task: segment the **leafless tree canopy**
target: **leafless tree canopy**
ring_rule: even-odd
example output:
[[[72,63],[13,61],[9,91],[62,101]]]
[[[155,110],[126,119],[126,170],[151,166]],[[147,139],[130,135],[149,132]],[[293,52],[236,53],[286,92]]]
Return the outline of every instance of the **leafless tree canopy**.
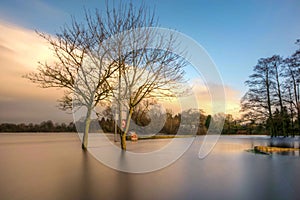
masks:
[[[184,60],[177,55],[172,53],[177,44],[175,36],[161,34],[156,31],[154,27],[158,26],[158,21],[151,9],[143,5],[137,8],[130,4],[122,3],[117,7],[110,8],[106,2],[106,8],[105,12],[97,10],[93,12],[85,10],[85,21],[79,22],[73,18],[72,23],[61,28],[61,31],[54,36],[49,35],[45,33],[36,32],[49,43],[54,55],[55,61],[50,63],[39,63],[37,71],[26,75],[27,78],[45,88],[55,87],[64,89],[64,96],[59,100],[61,108],[65,110],[80,106],[84,106],[87,110],[85,121],[85,128],[84,147],[87,147],[87,136],[91,115],[94,108],[101,102],[114,100],[120,104],[121,102],[129,108],[129,119],[133,110],[143,99],[152,97],[167,96],[174,96],[179,90],[177,85],[183,81],[183,72]]]
[[[298,121],[298,132],[300,125],[300,114],[299,93],[300,75],[299,49],[291,56],[285,59],[278,55],[275,55],[271,57],[259,59],[258,64],[254,68],[254,73],[248,77],[250,79],[245,82],[249,89],[242,99],[241,102],[241,106],[244,120],[249,120],[253,123],[257,122],[266,126],[272,136],[276,136],[282,134],[287,137],[291,131],[294,136],[294,131],[297,130],[294,122]]]

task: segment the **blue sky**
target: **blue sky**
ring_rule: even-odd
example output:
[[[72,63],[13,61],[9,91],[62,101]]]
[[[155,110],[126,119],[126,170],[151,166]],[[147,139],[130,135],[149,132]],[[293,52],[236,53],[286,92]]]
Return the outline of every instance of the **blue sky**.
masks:
[[[296,47],[294,44],[295,40],[300,37],[300,1],[295,0],[279,1],[281,0],[265,1],[211,1],[207,0],[203,1],[189,1],[155,0],[153,1],[145,1],[145,4],[156,7],[156,14],[159,18],[162,27],[175,29],[186,34],[194,39],[206,49],[216,64],[220,72],[225,83],[239,90],[243,93],[246,89],[243,82],[246,80],[256,62],[259,58],[278,54],[286,56],[292,53]],[[0,16],[2,20],[22,26],[26,28],[40,30],[55,34],[64,23],[68,23],[71,14],[80,19],[82,13],[83,7],[91,9],[97,8],[101,10],[104,7],[105,1],[86,1],[82,0],[68,1],[37,1],[31,0],[25,1],[11,0],[11,1],[0,1]],[[135,4],[140,1],[133,1]]]
[[[295,51],[297,47],[294,43],[296,39],[300,39],[300,1],[295,0],[249,1],[222,1],[206,0],[202,1],[180,0],[182,1],[170,0],[156,0],[150,1],[144,0],[145,4],[156,8],[156,15],[159,19],[161,27],[174,29],[188,35],[205,48],[217,66],[219,70],[225,85],[238,92],[238,99],[247,91],[244,82],[252,72],[252,68],[256,63],[259,58],[271,56],[274,54],[279,54],[285,57],[289,55]],[[0,22],[29,30],[35,29],[53,34],[57,32],[61,26],[70,21],[71,15],[75,16],[79,20],[83,18],[83,8],[92,9],[97,8],[100,10],[104,9],[105,1],[101,0],[95,1],[88,1],[80,0],[66,1],[10,0],[5,1],[0,1]],[[139,4],[140,1],[134,0],[133,4]]]

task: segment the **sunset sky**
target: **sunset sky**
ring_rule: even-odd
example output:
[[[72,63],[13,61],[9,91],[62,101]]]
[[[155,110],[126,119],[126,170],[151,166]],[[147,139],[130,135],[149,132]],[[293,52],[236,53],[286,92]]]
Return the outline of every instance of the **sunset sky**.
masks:
[[[244,84],[251,72],[258,59],[276,54],[287,56],[294,52],[296,48],[295,41],[300,38],[300,1],[295,0],[279,1],[281,0],[265,1],[198,1],[146,0],[144,4],[156,7],[156,14],[159,18],[161,27],[174,29],[188,35],[205,48],[215,63],[221,75],[224,83],[227,101],[227,112],[236,115],[238,111],[240,98],[246,91]],[[35,34],[34,29],[51,34],[55,34],[63,24],[69,23],[72,15],[81,21],[84,7],[93,10],[94,8],[103,9],[106,1],[86,1],[82,0],[68,1],[7,0],[0,2],[0,65],[1,69],[0,78],[0,123],[9,122],[19,123],[23,122],[27,123],[32,122],[36,123],[50,119],[56,122],[71,122],[73,119],[71,115],[57,109],[57,100],[62,92],[55,89],[41,89],[21,76],[36,69],[38,61],[50,61],[54,59],[46,43]],[[204,110],[209,98],[202,84],[195,89],[201,94],[202,105]],[[140,1],[133,1],[135,5]]]

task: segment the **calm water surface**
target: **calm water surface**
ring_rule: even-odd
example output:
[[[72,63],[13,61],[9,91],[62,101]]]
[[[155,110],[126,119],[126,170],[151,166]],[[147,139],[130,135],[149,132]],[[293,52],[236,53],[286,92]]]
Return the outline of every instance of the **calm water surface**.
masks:
[[[79,199],[299,199],[300,193],[300,162],[299,151],[289,155],[280,155],[276,154],[270,155],[253,154],[246,151],[256,145],[276,145],[280,140],[272,140],[264,136],[222,136],[212,152],[203,161],[197,158],[198,153],[203,137],[197,137],[190,149],[176,162],[168,167],[158,171],[144,174],[131,174],[119,172],[109,168],[100,163],[89,154],[81,151],[80,142],[76,134],[0,134],[0,199],[68,199],[72,200]],[[169,139],[162,140],[145,140],[136,143],[128,142],[128,150],[137,152],[153,148],[154,150],[168,143]],[[283,143],[290,146],[299,147],[299,138],[294,139],[284,139]]]

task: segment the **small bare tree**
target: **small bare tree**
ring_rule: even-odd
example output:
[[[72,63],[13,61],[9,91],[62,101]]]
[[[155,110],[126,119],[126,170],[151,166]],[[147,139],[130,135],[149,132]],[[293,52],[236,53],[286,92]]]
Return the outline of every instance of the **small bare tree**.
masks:
[[[254,73],[249,76],[249,80],[244,83],[250,88],[246,93],[241,100],[241,112],[243,112],[245,118],[249,118],[249,120],[254,120],[248,117],[254,117],[258,120],[268,120],[270,127],[270,131],[272,136],[276,135],[274,126],[272,109],[274,104],[274,92],[273,90],[275,83],[273,79],[273,72],[271,68],[272,66],[272,58],[259,58],[257,65],[253,69]]]
[[[132,115],[134,110],[144,99],[151,98],[156,98],[174,97],[184,90],[180,86],[184,81],[184,73],[183,68],[186,64],[185,60],[175,53],[177,41],[173,34],[163,34],[154,28],[146,27],[142,27],[145,25],[152,26],[152,20],[147,21],[147,17],[143,16],[138,20],[130,22],[135,25],[133,29],[127,31],[122,28],[123,32],[118,33],[114,35],[109,39],[109,43],[115,44],[110,47],[110,53],[113,59],[118,65],[119,72],[117,77],[118,81],[114,81],[111,85],[114,100],[118,105],[118,113],[121,115],[123,109],[126,109],[127,113],[126,119],[118,119],[127,121],[124,128],[120,123],[121,148],[126,151],[126,136],[129,129]],[[111,21],[117,21],[122,26],[126,27],[123,21],[124,17],[121,10],[118,14],[111,16]],[[147,23],[135,24],[140,20]],[[132,14],[127,14],[127,16],[132,16]]]
[[[177,55],[173,53],[175,41],[174,40],[163,35],[156,35],[155,31],[148,33],[143,31],[143,38],[139,38],[138,40],[142,41],[142,48],[132,45],[131,53],[125,61],[125,65],[121,68],[121,82],[122,86],[120,90],[122,102],[120,102],[128,111],[125,128],[122,134],[122,149],[126,150],[126,135],[129,129],[133,110],[139,105],[142,100],[149,98],[157,98],[174,97],[181,92],[180,84],[183,82],[183,68],[185,65],[185,61]],[[159,42],[155,41],[155,45],[148,43],[153,42],[151,37],[160,38]],[[149,46],[148,45],[156,48],[146,48]]]
[[[52,87],[64,89],[64,95],[59,101],[60,108],[63,110],[67,110],[83,106],[85,108],[86,114],[84,121],[84,133],[82,141],[82,148],[87,149],[89,127],[91,120],[91,115],[93,110],[101,101],[106,100],[110,92],[110,88],[108,84],[109,79],[118,68],[118,66],[114,61],[110,62],[107,51],[108,45],[103,43],[103,42],[107,37],[106,33],[101,24],[94,24],[94,26],[89,26],[79,23],[73,19],[71,26],[66,26],[62,27],[61,32],[53,36],[44,33],[36,32],[49,43],[53,51],[55,59],[54,63],[40,63],[36,72],[28,73],[25,77],[44,88],[50,88]],[[86,19],[89,22],[88,16]]]
[[[181,57],[173,53],[178,42],[172,34],[162,34],[158,32],[156,28],[150,28],[157,26],[157,21],[154,14],[147,7],[142,6],[137,9],[131,4],[127,5],[123,4],[117,9],[107,7],[106,17],[104,21],[101,13],[97,13],[96,20],[91,20],[94,18],[90,17],[89,23],[91,27],[96,27],[95,24],[102,24],[106,33],[110,36],[106,41],[109,45],[109,52],[110,60],[117,64],[118,68],[118,73],[114,74],[114,79],[109,82],[114,102],[117,102],[117,107],[119,115],[119,130],[121,141],[121,148],[126,151],[126,137],[130,124],[132,114],[134,110],[143,100],[148,98],[171,97],[177,96],[180,89],[179,83],[183,82],[183,68],[186,62]],[[123,130],[122,125],[121,112],[125,107],[128,112],[126,118],[126,124]]]

